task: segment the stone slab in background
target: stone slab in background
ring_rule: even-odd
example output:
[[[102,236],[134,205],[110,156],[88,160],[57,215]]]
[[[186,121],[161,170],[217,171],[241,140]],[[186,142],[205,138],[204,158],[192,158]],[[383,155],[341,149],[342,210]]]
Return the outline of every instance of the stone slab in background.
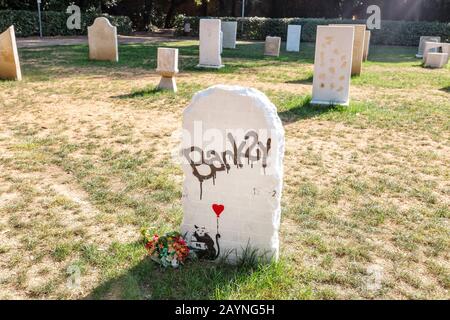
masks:
[[[237,26],[237,22],[235,21],[222,21],[221,23],[221,27],[223,34],[223,48],[235,49],[236,47]]]
[[[423,58],[424,49],[426,41],[427,42],[440,42],[441,40],[442,39],[438,36],[421,36],[420,39],[419,43],[418,52],[416,55],[417,58]]]
[[[16,42],[14,26],[10,26],[7,30],[0,34],[0,79],[15,80],[22,81],[22,77],[20,64]]]
[[[313,91],[312,104],[329,105],[349,105],[349,93],[351,73],[353,48],[355,30],[354,26],[341,26],[318,26],[316,40],[314,66]]]
[[[365,33],[364,46],[363,61],[367,61],[368,59],[369,52],[370,46],[371,32],[370,30],[366,30]]]
[[[200,19],[200,30],[199,41],[200,39],[199,47],[199,63],[198,67],[213,68],[219,68],[223,67],[222,63],[221,54],[221,19]]]
[[[353,53],[352,54],[352,64],[351,75],[360,75],[362,70],[362,66],[364,49],[364,44],[366,25],[360,24],[329,24],[332,26],[338,26],[336,27],[345,26],[353,26],[355,30],[354,31]]]
[[[286,51],[291,52],[298,52],[300,51],[301,33],[301,25],[288,25],[287,35],[286,50]]]
[[[440,51],[441,52],[450,54],[450,43],[446,43],[436,42],[432,41],[430,42],[426,41],[424,45],[423,54],[423,62],[426,62],[427,56],[429,53],[435,52],[435,53]]]
[[[275,37],[267,36],[265,42],[265,50],[264,55],[269,56],[273,56],[278,57],[280,53],[281,39],[280,37]]]
[[[108,19],[104,17],[97,17],[94,22],[93,25],[88,27],[89,58],[92,60],[110,61],[117,62],[119,58],[118,53],[117,28],[114,26],[112,26]]]
[[[424,66],[432,68],[443,68],[446,64],[447,63],[449,58],[449,54],[447,53],[429,52],[425,61]]]
[[[157,67],[156,72],[161,75],[161,79],[158,88],[170,90],[177,93],[177,88],[175,79],[175,75],[179,72],[178,65],[178,49],[174,48],[158,48]]]

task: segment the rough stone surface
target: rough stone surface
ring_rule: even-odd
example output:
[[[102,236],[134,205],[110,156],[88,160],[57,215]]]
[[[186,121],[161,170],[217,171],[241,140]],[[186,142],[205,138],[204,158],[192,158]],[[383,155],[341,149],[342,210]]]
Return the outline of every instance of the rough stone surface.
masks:
[[[360,75],[362,70],[362,65],[364,49],[364,44],[366,25],[358,24],[332,24],[329,26],[335,26],[339,27],[344,26],[353,26],[355,30],[354,31],[353,53],[352,54],[352,64],[351,75]]]
[[[441,40],[442,39],[438,36],[422,36],[421,35],[418,49],[418,53],[416,55],[417,58],[422,58],[423,56],[425,44],[427,42],[440,42]]]
[[[433,42],[425,42],[424,47],[423,53],[423,57],[422,58],[424,62],[426,62],[427,56],[430,53],[434,52],[436,53],[440,51],[443,53],[447,53],[450,54],[450,44],[448,43],[443,43],[437,42],[431,41]]]
[[[369,53],[370,46],[371,32],[370,30],[366,30],[365,33],[364,46],[363,61],[367,61]]]
[[[179,72],[178,67],[178,49],[172,48],[158,48],[158,59],[156,72],[161,75],[161,79],[158,88],[163,89],[167,89],[176,92],[177,88],[175,79],[175,75]]]
[[[235,21],[221,21],[221,26],[223,34],[223,46],[224,48],[235,49],[236,47],[237,24],[237,22]]]
[[[300,51],[301,31],[301,25],[288,25],[287,35],[286,50],[286,51],[293,52],[298,52]]]
[[[278,57],[280,53],[281,39],[280,37],[275,37],[267,36],[265,42],[265,51],[264,55],[269,56],[274,56]]]
[[[115,26],[112,26],[108,19],[104,17],[97,17],[92,26],[88,27],[89,58],[92,60],[113,61],[117,62],[119,58],[118,57],[118,52],[117,29]]]
[[[18,53],[16,42],[14,26],[10,26],[7,30],[0,34],[0,79],[15,80],[21,80],[22,78],[21,70]]]
[[[203,258],[214,260],[219,256],[228,256],[229,262],[234,262],[242,253],[245,248],[257,249],[259,254],[267,259],[278,258],[279,246],[278,232],[280,223],[281,209],[280,205],[283,175],[284,137],[284,130],[275,107],[264,94],[255,89],[236,86],[217,85],[197,93],[183,113],[183,138],[181,148],[183,173],[185,177],[182,198],[184,216],[181,229],[191,247],[197,249],[196,253]]]
[[[353,45],[353,41],[355,30],[354,26],[317,26],[314,67],[313,90],[312,104],[319,104],[330,105],[335,104],[348,105],[349,101],[349,93],[351,73]]]
[[[224,66],[222,64],[221,53],[221,41],[220,37],[221,27],[221,19],[200,19],[200,33],[199,37],[200,39],[199,62],[199,67],[219,68]]]

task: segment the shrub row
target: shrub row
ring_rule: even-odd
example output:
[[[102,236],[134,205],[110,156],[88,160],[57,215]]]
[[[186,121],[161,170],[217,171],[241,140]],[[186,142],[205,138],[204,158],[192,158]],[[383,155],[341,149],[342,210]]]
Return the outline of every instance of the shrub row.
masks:
[[[116,16],[102,15],[94,13],[82,13],[81,18],[81,30],[69,30],[66,25],[67,18],[71,15],[64,12],[46,11],[42,11],[42,26],[44,36],[81,35],[87,34],[87,27],[91,25],[97,16],[103,16],[108,18],[111,23],[116,26],[119,34],[129,34],[132,30],[132,22],[127,16]],[[25,37],[30,36],[39,35],[39,26],[38,13],[33,11],[15,10],[0,10],[0,32],[2,32],[11,25],[14,25],[17,36]]]
[[[316,18],[265,18],[253,17],[245,18],[221,17],[220,19],[224,21],[238,21],[238,38],[246,40],[264,40],[266,36],[280,36],[285,41],[287,33],[287,26],[290,24],[297,24],[302,25],[302,41],[309,42],[315,42],[316,30],[318,25],[354,23],[359,24],[366,24],[365,20],[318,19]],[[450,38],[450,23],[394,21],[382,20],[380,30],[372,30],[371,43],[375,44],[388,45],[418,46],[420,36],[426,35],[441,36],[443,42],[449,42]],[[175,18],[176,35],[182,35],[185,22],[189,22],[191,26],[191,36],[197,36],[199,28],[199,20],[203,17],[190,17],[180,15]]]

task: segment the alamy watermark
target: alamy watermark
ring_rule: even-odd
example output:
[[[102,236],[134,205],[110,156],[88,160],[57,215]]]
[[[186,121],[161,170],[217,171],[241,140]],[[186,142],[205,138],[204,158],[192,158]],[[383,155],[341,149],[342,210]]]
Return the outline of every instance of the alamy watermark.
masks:
[[[375,5],[369,5],[366,11],[367,14],[371,14],[368,18],[366,24],[368,29],[370,30],[377,29],[381,29],[381,10],[379,6]]]
[[[367,273],[366,286],[367,290],[370,291],[374,292],[380,290],[382,287],[382,282],[384,270],[385,269],[381,266],[376,264],[372,264],[367,267],[366,272]]]
[[[71,265],[67,267],[66,273],[68,278],[67,279],[66,285],[68,289],[73,290],[78,290],[81,286],[81,271],[78,265]]]
[[[66,22],[66,25],[69,30],[73,30],[75,29],[80,30],[81,28],[81,11],[79,6],[75,5],[71,5],[67,7],[66,12],[66,13],[71,14],[68,18]]]

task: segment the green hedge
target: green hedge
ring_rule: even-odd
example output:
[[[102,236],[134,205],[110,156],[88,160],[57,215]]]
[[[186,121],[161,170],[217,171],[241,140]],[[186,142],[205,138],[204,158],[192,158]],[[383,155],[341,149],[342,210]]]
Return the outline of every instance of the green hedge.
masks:
[[[351,20],[329,19],[305,18],[286,18],[280,19],[252,17],[246,18],[220,17],[224,21],[238,21],[238,38],[246,40],[264,40],[266,36],[280,36],[284,41],[286,38],[288,24],[298,24],[302,25],[302,41],[309,42],[315,42],[317,25],[323,25],[339,23],[350,23],[365,24],[366,20]],[[393,21],[383,20],[381,26],[381,30],[372,30],[371,43],[376,44],[389,45],[418,46],[420,36],[425,35],[441,36],[443,42],[450,42],[450,23]],[[199,20],[203,17],[188,17],[181,15],[176,17],[175,26],[177,35],[182,35],[184,23],[188,21],[191,25],[191,35],[197,36],[198,32]],[[242,32],[242,24],[244,32]]]
[[[101,16],[108,18],[113,25],[117,26],[118,32],[120,34],[129,34],[132,30],[132,22],[127,16],[116,16],[102,15],[94,13],[82,13],[81,18],[81,30],[69,30],[66,25],[67,18],[71,15],[64,12],[46,11],[42,11],[42,19],[43,35],[46,36],[73,35],[82,35],[87,34],[87,26],[91,26],[96,17]],[[39,35],[39,26],[38,13],[33,11],[13,10],[0,10],[0,33],[6,29],[11,25],[14,25],[17,36],[23,37]]]

